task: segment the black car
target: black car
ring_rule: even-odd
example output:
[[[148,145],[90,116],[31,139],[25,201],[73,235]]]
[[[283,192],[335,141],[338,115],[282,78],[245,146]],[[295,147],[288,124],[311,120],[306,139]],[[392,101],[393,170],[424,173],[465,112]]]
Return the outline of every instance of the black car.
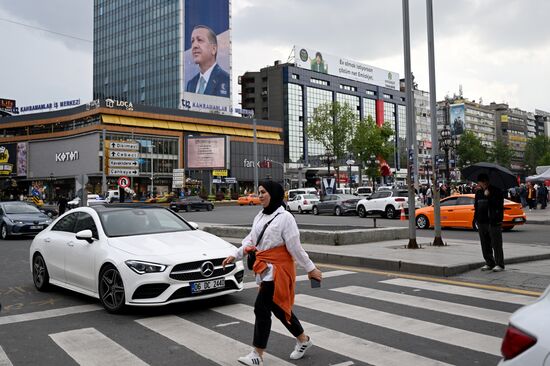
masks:
[[[51,218],[58,216],[58,212],[55,208],[51,207],[48,207],[44,206],[40,207],[31,202],[28,202],[26,203],[36,208],[46,215]]]
[[[10,236],[29,235],[35,235],[48,226],[52,221],[52,219],[35,207],[24,202],[18,201],[11,201],[7,202],[0,202],[0,238],[4,240],[8,239]]]
[[[193,211],[198,211],[204,209],[210,211],[214,209],[214,204],[207,200],[205,200],[198,196],[188,196],[190,197],[181,198],[177,200],[170,203],[170,209],[176,212],[180,210],[185,210],[186,212]]]
[[[349,213],[356,214],[356,207],[357,203],[360,199],[355,196],[351,195],[341,194],[329,194],[321,197],[320,201],[315,204],[312,209],[314,215],[325,213],[330,213],[339,216]]]

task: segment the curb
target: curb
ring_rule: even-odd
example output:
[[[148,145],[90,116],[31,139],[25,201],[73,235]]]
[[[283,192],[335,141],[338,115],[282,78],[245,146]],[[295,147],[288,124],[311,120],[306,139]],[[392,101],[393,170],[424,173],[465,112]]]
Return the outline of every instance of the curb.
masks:
[[[461,274],[469,271],[478,269],[486,263],[482,260],[474,262],[460,264],[452,266],[441,266],[429,264],[409,262],[389,259],[372,258],[310,251],[306,250],[311,260],[316,263],[320,263],[356,267],[363,267],[381,270],[445,277],[449,277]],[[522,256],[505,259],[506,265],[550,259],[550,253]],[[240,240],[236,238],[222,238],[237,246],[241,244]]]
[[[525,223],[526,224],[546,225],[550,225],[550,219],[538,220],[534,220],[530,221],[528,218]]]

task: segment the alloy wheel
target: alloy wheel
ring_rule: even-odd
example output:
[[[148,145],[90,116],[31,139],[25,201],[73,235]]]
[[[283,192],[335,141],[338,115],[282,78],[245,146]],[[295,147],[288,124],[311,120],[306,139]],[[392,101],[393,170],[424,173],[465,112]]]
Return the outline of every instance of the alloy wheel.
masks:
[[[35,255],[33,262],[33,279],[35,286],[38,290],[42,290],[46,288],[49,282],[49,277],[45,263],[43,257],[40,255]]]
[[[359,205],[358,212],[358,216],[362,218],[366,217],[366,212],[365,207],[361,205],[360,207]]]
[[[117,269],[110,267],[102,272],[99,291],[101,300],[106,309],[113,312],[119,311],[123,306],[125,302],[125,295],[123,281]]]

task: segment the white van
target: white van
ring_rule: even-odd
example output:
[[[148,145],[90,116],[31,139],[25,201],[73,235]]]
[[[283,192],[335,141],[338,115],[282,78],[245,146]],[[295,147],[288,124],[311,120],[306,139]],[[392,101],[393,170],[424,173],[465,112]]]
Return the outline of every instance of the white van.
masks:
[[[305,194],[313,194],[317,195],[317,189],[312,187],[307,187],[309,188],[292,189],[288,191],[288,195],[287,199],[290,200],[296,196],[296,195]]]
[[[339,188],[335,188],[335,190],[334,194],[344,194],[349,195],[353,194],[352,189],[353,188],[346,187],[343,187]]]
[[[120,200],[119,190],[118,189],[116,190],[108,190],[107,194],[105,199],[108,203],[119,202]]]

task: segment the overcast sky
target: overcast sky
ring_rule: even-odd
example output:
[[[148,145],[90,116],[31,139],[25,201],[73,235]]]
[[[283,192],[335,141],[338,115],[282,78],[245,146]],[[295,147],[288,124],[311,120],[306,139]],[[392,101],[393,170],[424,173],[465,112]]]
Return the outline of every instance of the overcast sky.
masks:
[[[437,100],[457,92],[461,84],[465,98],[478,101],[482,97],[484,102],[507,102],[512,106],[531,111],[536,108],[550,111],[550,99],[546,90],[550,82],[550,21],[550,0],[434,0]],[[404,74],[401,0],[270,0],[232,0],[233,79],[247,71],[255,71],[278,60],[287,61],[294,44],[366,63],[370,65]],[[0,0],[0,33],[2,44],[0,54],[0,98],[16,99],[19,106],[80,98],[83,103],[92,99],[92,78],[93,0]],[[411,16],[412,69],[421,90],[429,90],[428,72],[425,0],[410,0]],[[70,38],[12,23],[16,22],[74,36]],[[234,93],[234,105],[239,102],[239,95]]]

